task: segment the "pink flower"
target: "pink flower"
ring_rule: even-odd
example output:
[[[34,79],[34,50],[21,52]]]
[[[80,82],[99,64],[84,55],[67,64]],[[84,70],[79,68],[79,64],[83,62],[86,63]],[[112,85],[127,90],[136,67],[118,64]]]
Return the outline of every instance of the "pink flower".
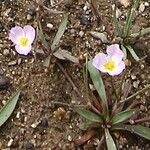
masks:
[[[16,26],[11,29],[9,35],[9,39],[15,44],[15,48],[18,53],[21,54],[26,55],[31,51],[33,40],[34,42],[35,36],[35,30],[32,26],[28,25],[27,25],[25,26],[24,27],[24,28],[19,27],[21,26]]]
[[[107,73],[112,76],[119,75],[125,68],[125,64],[123,60],[122,60],[124,56],[124,54],[120,49],[118,44],[114,44],[109,46],[108,46],[106,51],[107,53],[108,54],[101,53],[97,54],[94,58],[92,63],[94,67],[95,67],[102,72]]]

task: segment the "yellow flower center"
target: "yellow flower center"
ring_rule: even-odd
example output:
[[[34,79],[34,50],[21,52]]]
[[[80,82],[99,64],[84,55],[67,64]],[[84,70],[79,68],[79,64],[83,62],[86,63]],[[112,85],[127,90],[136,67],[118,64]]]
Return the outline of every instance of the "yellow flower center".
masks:
[[[24,37],[21,37],[19,42],[21,46],[25,47],[26,46],[27,46],[29,41],[28,38]]]
[[[109,62],[108,60],[104,66],[105,69],[111,71],[113,71],[115,68],[115,62],[111,60]]]

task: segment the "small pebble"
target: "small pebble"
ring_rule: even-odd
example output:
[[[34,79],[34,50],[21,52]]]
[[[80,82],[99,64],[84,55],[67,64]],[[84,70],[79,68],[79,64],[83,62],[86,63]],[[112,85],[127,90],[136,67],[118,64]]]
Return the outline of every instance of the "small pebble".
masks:
[[[133,82],[133,86],[134,88],[138,88],[140,81],[138,80]]]
[[[43,127],[47,127],[48,125],[48,120],[45,118],[43,118],[40,123],[41,126]]]
[[[17,60],[14,60],[10,62],[9,61],[8,66],[13,66],[17,64]]]
[[[1,67],[0,69],[0,74],[1,76],[4,75],[4,71]]]
[[[84,15],[86,14],[82,15],[81,22],[81,24],[86,25],[90,25],[91,21],[91,19],[90,15]]]
[[[70,141],[71,143],[72,139],[72,138],[69,134],[68,137],[68,141]]]
[[[150,5],[148,4],[150,3],[146,2],[143,4],[147,7]]]
[[[145,107],[142,105],[140,105],[140,109],[141,111],[145,111]]]
[[[10,139],[7,145],[9,147],[12,145],[13,141],[13,139]]]
[[[72,28],[70,31],[71,34],[74,34],[75,32],[74,28],[73,30]]]
[[[27,142],[25,146],[26,150],[32,150],[34,148],[34,144],[29,142],[28,143]]]
[[[18,120],[20,117],[20,112],[17,112],[16,117]]]
[[[6,101],[4,100],[2,100],[2,104],[5,105],[6,103]]]
[[[130,0],[119,0],[119,1],[121,4],[122,5],[126,8],[127,7],[131,4]]]
[[[10,79],[9,78],[4,76],[0,76],[0,90],[3,90],[9,87],[10,83]]]
[[[83,31],[80,31],[79,34],[80,37],[83,37],[84,33]]]
[[[85,11],[89,8],[85,5],[84,7],[83,7],[84,12]]]
[[[29,15],[34,16],[36,15],[36,11],[32,9],[31,8],[28,12]]]
[[[27,16],[27,20],[31,20],[32,18],[32,17],[29,13]]]
[[[142,2],[139,7],[139,11],[140,13],[144,12],[145,8],[145,6]]]
[[[131,79],[134,80],[137,78],[135,75],[131,75]]]
[[[70,120],[72,113],[71,115],[71,111],[67,111],[65,116],[65,120],[66,119]]]
[[[35,129],[37,126],[37,124],[31,124],[31,127]]]
[[[22,59],[20,57],[17,62],[19,66],[21,63]]]
[[[52,29],[53,28],[53,24],[49,23],[47,25],[48,28]]]
[[[9,54],[9,49],[4,49],[3,54],[4,56],[8,56]]]

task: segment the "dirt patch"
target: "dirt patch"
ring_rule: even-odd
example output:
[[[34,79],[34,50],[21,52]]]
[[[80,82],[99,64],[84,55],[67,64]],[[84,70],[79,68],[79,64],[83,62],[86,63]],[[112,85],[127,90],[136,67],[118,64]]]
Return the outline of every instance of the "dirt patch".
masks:
[[[0,129],[0,149],[8,147],[10,143],[10,149],[16,150],[27,149],[57,150],[61,149],[66,150],[82,149],[89,150],[95,149],[95,145],[97,138],[92,139],[91,141],[82,148],[76,148],[73,141],[81,136],[82,132],[79,128],[79,124],[83,120],[68,107],[63,105],[55,105],[51,102],[56,101],[64,103],[80,103],[80,99],[74,91],[72,87],[56,64],[51,64],[49,68],[43,67],[41,59],[35,57],[31,54],[26,57],[20,56],[16,53],[14,48],[8,39],[8,32],[13,26],[30,24],[36,27],[37,4],[31,0],[1,0],[0,5],[0,10],[1,14],[0,19],[0,63],[2,68],[11,81],[11,86],[6,90],[0,91],[0,106],[3,106],[13,92],[17,89],[21,89],[22,93],[16,109],[11,117]],[[100,0],[97,2],[97,6],[99,16],[96,16],[92,8],[88,2],[84,0],[78,1],[69,0],[61,2],[60,0],[56,2],[45,0],[44,5],[50,8],[69,13],[69,22],[65,33],[60,44],[65,49],[71,52],[75,56],[79,57],[83,56],[87,50],[92,56],[96,52],[105,50],[107,45],[91,36],[89,32],[92,31],[107,32],[109,41],[113,40],[114,31],[112,25],[112,4],[114,3],[112,0],[108,1]],[[132,66],[128,74],[127,78],[131,79],[133,87],[130,93],[133,93],[147,84],[150,83],[150,64],[147,59],[138,64],[132,63]],[[59,24],[63,17],[63,15],[55,14],[45,10],[40,12],[43,30],[50,36],[49,40],[51,43],[57,30]],[[131,135],[129,139],[129,144],[123,143],[129,136],[124,136],[120,132],[117,142],[119,149],[144,150],[149,150],[149,141]],[[78,88],[84,92],[84,85],[82,67],[77,66],[69,62],[60,62],[68,72]],[[144,12],[140,14],[135,22],[135,26],[133,30],[137,31],[150,25],[149,10],[149,6],[146,6]],[[149,104],[150,90],[141,96],[137,96],[136,100],[141,102],[140,108],[142,113],[141,116],[145,117],[150,115],[150,106]],[[148,53],[147,51],[150,51],[150,36],[146,36],[138,42],[146,46],[147,50],[146,52],[144,48],[144,55]],[[61,120],[54,117],[54,111],[63,111],[64,114]],[[107,80],[108,76],[106,75],[102,75],[106,80],[106,85],[110,86],[110,80]],[[47,27],[48,22],[54,26],[51,29]],[[112,96],[112,91],[108,89],[108,97]],[[120,7],[119,8],[122,12],[126,12],[126,8]],[[149,121],[144,124],[149,127]],[[143,55],[137,50],[138,54],[143,57]],[[124,21],[123,16],[121,21]],[[118,79],[116,76],[116,82]],[[119,80],[116,84],[119,84]]]

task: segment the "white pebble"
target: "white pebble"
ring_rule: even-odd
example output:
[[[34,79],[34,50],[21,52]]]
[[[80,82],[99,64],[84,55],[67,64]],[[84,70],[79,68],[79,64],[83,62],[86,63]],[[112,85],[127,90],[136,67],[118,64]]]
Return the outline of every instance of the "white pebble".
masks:
[[[36,128],[38,126],[36,124],[32,124],[31,126],[32,128]]]
[[[80,31],[79,34],[80,37],[83,37],[84,33],[83,31]]]
[[[139,7],[139,11],[140,13],[144,12],[145,8],[145,6],[142,2]]]
[[[13,141],[13,139],[10,139],[7,145],[9,147],[12,145]]]
[[[68,141],[70,141],[71,143],[72,139],[72,138],[69,134],[68,137]]]
[[[17,118],[19,119],[20,117],[20,112],[17,112],[16,117]]]
[[[83,8],[84,11],[86,11],[88,7],[85,5]]]
[[[133,86],[134,88],[138,88],[140,81],[138,80],[133,82]]]
[[[131,79],[134,80],[136,79],[136,76],[135,75],[131,75]]]
[[[6,101],[4,100],[2,100],[2,104],[5,105],[6,103]]]
[[[48,28],[52,29],[53,28],[53,24],[49,23],[47,25]]]
[[[150,5],[148,4],[150,3],[146,2],[143,4],[147,7]]]

